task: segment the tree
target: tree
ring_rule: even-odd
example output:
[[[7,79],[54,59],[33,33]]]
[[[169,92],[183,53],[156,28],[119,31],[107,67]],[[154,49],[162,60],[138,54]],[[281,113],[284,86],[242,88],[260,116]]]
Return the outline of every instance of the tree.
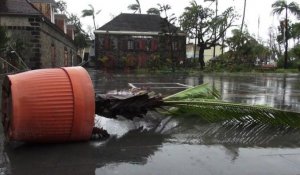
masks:
[[[300,44],[296,44],[298,45],[295,45],[293,49],[291,49],[291,55],[294,59],[294,63],[296,63],[296,65],[299,71],[300,71]]]
[[[285,29],[284,33],[285,43],[285,52],[284,67],[286,70],[288,63],[288,37],[285,36],[288,36],[288,11],[293,14],[296,15],[300,15],[300,10],[299,6],[296,2],[292,2],[288,4],[287,3],[285,0],[277,0],[276,2],[272,4],[273,12],[273,14],[281,15],[284,11],[285,15],[284,25]]]
[[[296,58],[294,59],[297,59],[299,62],[300,60],[300,44],[296,45],[293,49],[291,49],[292,56]]]
[[[96,30],[95,15],[98,15],[101,11],[102,10],[98,10],[96,13],[94,8],[91,4],[87,5],[91,8],[90,9],[86,9],[82,10],[82,17],[92,16],[94,25],[94,29]]]
[[[198,6],[196,2],[197,1],[193,1],[189,3],[192,5],[190,6],[185,8],[185,12],[184,13],[180,18],[179,20],[180,24],[185,32],[188,33],[189,37],[195,39],[194,44],[195,44],[194,49],[194,59],[196,56],[197,41],[198,23]],[[188,19],[190,20],[185,20]]]
[[[278,42],[277,37],[278,33],[275,27],[269,27],[269,33],[268,46],[271,52],[272,58],[274,61],[277,58],[281,57],[282,53],[280,42]]]
[[[77,48],[78,49],[82,49],[86,47],[88,45],[87,40],[89,40],[89,37],[87,33],[82,29],[82,25],[80,20],[78,16],[74,14],[71,13],[68,17],[68,24],[71,24],[75,26],[75,34],[74,43]]]
[[[79,50],[84,48],[88,46],[88,45],[87,41],[89,40],[89,36],[85,33],[80,32],[76,34],[74,39],[74,43]]]
[[[189,7],[185,8],[185,12],[181,15],[180,19],[182,27],[187,33],[191,33],[196,34],[197,39],[197,43],[199,47],[199,62],[202,70],[205,66],[204,57],[204,51],[216,45],[219,40],[223,37],[228,28],[230,28],[237,17],[237,16],[234,12],[233,8],[231,7],[227,9],[222,13],[216,17],[213,10],[209,9],[210,8],[205,8],[193,1],[191,2]],[[220,30],[213,30],[218,29]]]
[[[147,10],[147,14],[158,15],[160,15],[160,10],[156,8],[150,8]]]
[[[2,49],[6,48],[6,45],[9,39],[8,39],[5,28],[0,26],[0,51],[2,51]]]
[[[128,7],[129,10],[133,10],[135,14],[138,10],[139,14],[141,14],[141,6],[139,0],[136,0],[136,3],[134,4],[130,4]]]
[[[67,22],[69,24],[70,24],[74,25],[76,30],[74,31],[77,32],[81,32],[83,31],[81,22],[79,18],[76,14],[71,13],[68,17]]]
[[[270,52],[269,49],[261,44],[253,37],[246,31],[241,32],[243,31],[237,29],[233,29],[235,30],[232,30],[232,36],[228,38],[226,42],[228,46],[230,51],[233,55],[233,61],[235,64],[246,63],[250,66],[254,66],[255,63],[257,59],[261,60],[266,62],[269,57]]]
[[[61,0],[60,0],[56,2],[56,5],[55,12],[63,13],[67,13],[66,8],[67,10],[67,5],[65,1]]]
[[[291,35],[294,40],[294,44],[296,44],[296,40],[297,40],[297,44],[300,44],[300,24],[299,22],[297,23],[292,24],[291,29]]]
[[[171,6],[167,4],[165,5],[166,4],[162,4],[164,5],[158,4],[160,12],[163,13],[164,13],[165,18],[163,19],[162,26],[162,34],[166,36],[168,43],[169,51],[172,64],[171,63],[172,71],[173,72],[175,72],[175,68],[176,62],[174,55],[174,47],[173,43],[174,38],[177,34],[178,30],[176,26],[175,28],[175,22],[177,19],[174,14],[169,15],[167,11],[171,9]]]

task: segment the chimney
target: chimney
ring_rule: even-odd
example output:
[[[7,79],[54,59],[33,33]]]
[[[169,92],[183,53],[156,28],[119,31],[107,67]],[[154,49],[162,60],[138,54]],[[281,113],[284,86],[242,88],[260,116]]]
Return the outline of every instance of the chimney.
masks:
[[[73,25],[67,25],[67,35],[71,38],[72,38],[73,41],[75,36],[74,34],[75,26]]]
[[[46,17],[53,23],[54,23],[54,11],[55,5],[56,7],[55,1],[51,2],[46,2],[48,3],[41,1],[34,1],[30,3],[36,7],[34,8],[36,8]]]
[[[66,35],[67,33],[67,29],[66,24],[67,16],[63,14],[55,14],[55,23]]]

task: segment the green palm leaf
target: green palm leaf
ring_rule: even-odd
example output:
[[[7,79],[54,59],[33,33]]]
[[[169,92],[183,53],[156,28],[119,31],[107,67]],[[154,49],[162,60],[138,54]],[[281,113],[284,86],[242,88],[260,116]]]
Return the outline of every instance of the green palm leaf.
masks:
[[[254,106],[243,104],[237,104],[219,101],[201,100],[203,101],[164,101],[164,105],[176,107],[172,110],[172,114],[175,115],[185,116],[190,115],[201,117],[203,119],[208,122],[215,122],[229,120],[236,120],[240,122],[255,122],[273,125],[282,125],[294,127],[300,127],[300,113],[285,111],[269,107],[261,106]]]
[[[229,120],[235,120],[241,122],[254,122],[267,124],[274,125],[281,125],[295,127],[300,127],[300,113],[293,112],[289,111],[285,111],[265,106],[256,106],[244,104],[238,104],[226,102],[217,99],[221,96],[219,94],[216,89],[212,89],[206,84],[203,85],[197,86],[180,92],[176,94],[167,97],[163,99],[164,105],[174,107],[170,109],[170,114],[180,116],[195,116],[200,117],[204,120],[208,122],[215,122]]]
[[[84,9],[86,10],[82,10],[82,17],[91,16],[93,16],[94,12],[95,11]]]
[[[203,84],[185,90],[169,96],[162,99],[165,101],[174,101],[185,100],[189,100],[193,101],[197,99],[219,99],[220,97],[220,96],[219,92],[215,89],[210,88],[208,84]]]

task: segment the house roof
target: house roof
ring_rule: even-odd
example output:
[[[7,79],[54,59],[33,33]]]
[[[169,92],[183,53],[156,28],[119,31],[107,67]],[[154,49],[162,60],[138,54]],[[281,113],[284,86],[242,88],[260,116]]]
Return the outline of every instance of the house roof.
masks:
[[[30,2],[35,3],[49,3],[53,4],[57,3],[53,0],[29,0]]]
[[[5,0],[1,2],[0,3],[0,14],[21,15],[25,15],[23,14],[30,15],[40,15],[41,13],[36,9],[26,0]]]
[[[53,14],[55,15],[55,19],[68,19],[68,17],[64,14]]]
[[[0,0],[0,15],[20,15],[25,16],[34,15],[38,16],[43,17],[43,14],[34,7],[29,0]],[[45,18],[44,17],[44,22],[55,30],[61,33],[61,35],[72,41],[58,26],[52,23],[49,19]]]
[[[158,15],[138,14],[130,14],[122,13],[109,22],[104,25],[97,30],[110,31],[129,31],[150,32],[161,32],[162,30],[162,26],[164,19],[162,18]],[[176,27],[172,25],[172,28],[175,29]]]

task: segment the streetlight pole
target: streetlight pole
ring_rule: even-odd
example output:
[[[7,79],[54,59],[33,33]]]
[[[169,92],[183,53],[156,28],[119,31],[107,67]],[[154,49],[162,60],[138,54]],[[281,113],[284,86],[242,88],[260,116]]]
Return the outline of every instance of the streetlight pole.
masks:
[[[214,32],[214,39],[215,43],[214,41],[213,52],[213,57],[217,56],[216,55],[216,31],[217,33],[216,29],[217,30],[215,27]],[[218,0],[215,0],[216,4],[216,18],[217,20],[218,10]]]

